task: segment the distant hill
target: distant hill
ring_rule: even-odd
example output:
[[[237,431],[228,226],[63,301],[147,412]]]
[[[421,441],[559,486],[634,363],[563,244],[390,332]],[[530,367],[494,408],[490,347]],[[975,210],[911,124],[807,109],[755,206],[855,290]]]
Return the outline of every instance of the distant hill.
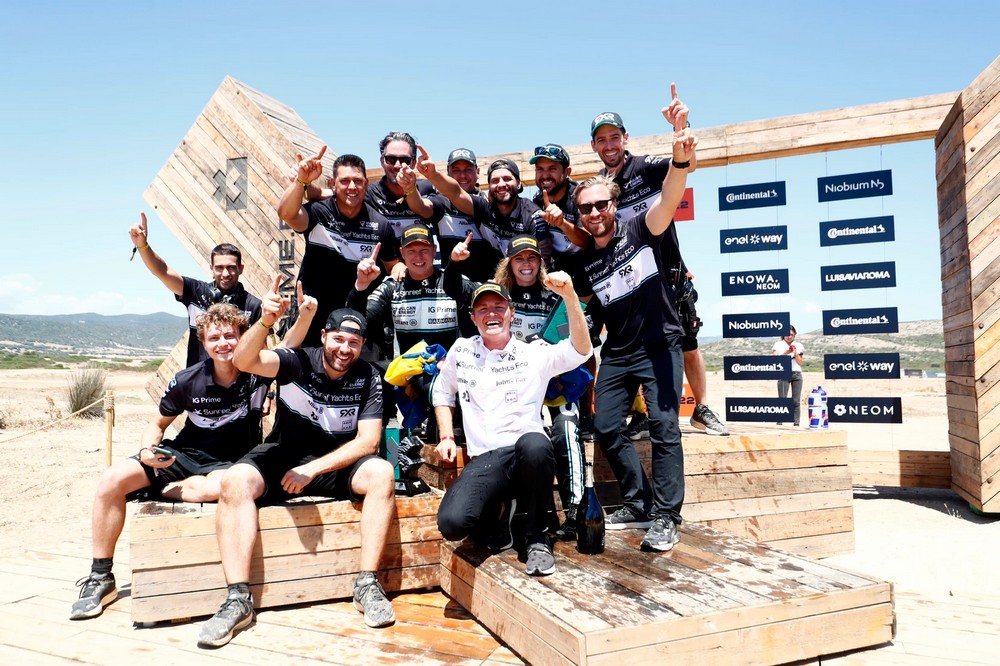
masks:
[[[125,355],[165,355],[176,344],[187,328],[187,322],[185,318],[161,312],[147,315],[130,314],[110,316],[88,313],[61,315],[22,315],[0,314],[0,351],[13,352],[35,351],[40,353],[106,356]]]
[[[803,344],[806,350],[804,368],[810,371],[822,371],[822,358],[825,353],[899,352],[902,367],[927,370],[944,370],[944,343],[942,322],[938,320],[922,320],[910,322],[900,322],[898,333],[890,334],[834,336],[824,336],[821,329],[797,335],[797,340]],[[707,368],[714,370],[721,369],[724,356],[741,355],[770,354],[771,347],[778,338],[735,338],[729,339],[707,338],[700,341]]]

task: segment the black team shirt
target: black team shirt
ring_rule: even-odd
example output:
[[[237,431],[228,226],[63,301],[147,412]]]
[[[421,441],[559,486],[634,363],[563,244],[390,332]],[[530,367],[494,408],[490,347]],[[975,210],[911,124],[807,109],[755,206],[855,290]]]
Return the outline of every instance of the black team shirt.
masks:
[[[222,293],[213,282],[207,282],[188,277],[183,277],[182,295],[175,295],[176,300],[185,306],[188,314],[189,332],[186,363],[187,368],[209,358],[197,336],[197,328],[196,319],[215,303],[220,302],[230,303],[238,308],[243,315],[247,317],[251,326],[261,317],[262,307],[261,300],[246,291],[241,282],[229,293]]]

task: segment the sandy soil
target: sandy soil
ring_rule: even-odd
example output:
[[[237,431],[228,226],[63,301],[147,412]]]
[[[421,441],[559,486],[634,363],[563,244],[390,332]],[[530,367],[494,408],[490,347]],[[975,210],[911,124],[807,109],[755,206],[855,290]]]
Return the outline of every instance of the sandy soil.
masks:
[[[72,540],[88,550],[91,501],[105,458],[105,421],[74,419],[25,436],[28,431],[51,421],[47,396],[65,415],[64,393],[69,373],[61,370],[0,371],[0,414],[15,426],[0,432],[0,554],[17,551],[27,546]],[[858,490],[855,497],[856,553],[830,559],[834,563],[891,580],[903,589],[1000,594],[1000,577],[996,576],[996,553],[1000,553],[1000,522],[976,516],[961,499],[949,491],[911,490],[886,490],[871,495]],[[948,450],[944,381],[908,379],[865,385],[865,394],[903,396],[904,424],[895,426],[847,425],[850,448]],[[116,420],[113,432],[113,459],[134,454],[144,425],[156,415],[156,406],[144,390],[149,374],[118,372],[109,374],[110,387],[115,391]],[[773,382],[724,382],[718,373],[709,376],[711,403],[721,412],[725,395],[773,395]],[[821,382],[830,393],[861,394],[856,385],[823,381],[818,374],[805,377],[806,392]]]

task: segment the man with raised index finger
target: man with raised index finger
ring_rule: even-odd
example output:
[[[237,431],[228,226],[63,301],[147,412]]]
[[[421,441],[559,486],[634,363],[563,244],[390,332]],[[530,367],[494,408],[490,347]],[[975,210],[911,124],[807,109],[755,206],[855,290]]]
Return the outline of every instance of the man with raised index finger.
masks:
[[[608,176],[618,185],[621,193],[616,204],[619,219],[624,223],[648,208],[659,193],[670,165],[670,159],[652,155],[632,155],[627,149],[629,137],[621,117],[616,112],[604,112],[595,117],[591,124],[591,146],[605,165],[600,174]],[[727,435],[729,431],[709,406],[705,363],[698,344],[697,335],[702,323],[694,307],[697,297],[688,269],[681,255],[676,229],[672,224],[668,229],[660,250],[664,253],[663,269],[670,280],[684,334],[682,340],[685,373],[697,403],[689,423],[694,427],[712,435]],[[633,438],[638,439],[646,429],[647,420],[645,414],[637,414],[629,429]],[[684,106],[677,96],[676,84],[671,83],[671,106],[679,108]],[[677,116],[678,130],[683,129],[689,125],[687,118]],[[693,173],[698,163],[694,155],[689,170]]]
[[[672,159],[659,195],[639,215],[624,221],[616,217],[617,184],[607,176],[590,177],[576,188],[575,197],[581,222],[594,239],[583,260],[587,282],[580,286],[581,296],[597,301],[605,312],[607,331],[595,393],[595,436],[617,478],[624,506],[607,517],[608,529],[648,528],[641,547],[657,551],[670,550],[679,539],[676,527],[680,522],[684,493],[683,460],[678,414],[682,386],[683,360],[680,344],[682,329],[664,269],[662,245],[685,189],[687,169],[694,154],[695,138],[687,128],[674,130]],[[624,428],[625,415],[640,384],[644,387],[649,413],[652,453],[652,487]],[[674,126],[688,112],[684,106],[673,104],[662,111]]]
[[[356,155],[344,154],[337,157],[333,166],[333,198],[303,203],[312,183],[322,176],[322,157],[326,149],[324,145],[317,155],[307,159],[298,154],[297,175],[283,193],[277,210],[279,217],[295,231],[304,234],[306,243],[299,274],[305,293],[317,299],[318,309],[306,338],[306,345],[319,345],[323,326],[330,312],[343,305],[356,276],[357,265],[364,258],[370,256],[376,244],[381,243],[381,258],[388,272],[398,261],[397,242],[389,221],[364,199],[368,184],[364,161]]]

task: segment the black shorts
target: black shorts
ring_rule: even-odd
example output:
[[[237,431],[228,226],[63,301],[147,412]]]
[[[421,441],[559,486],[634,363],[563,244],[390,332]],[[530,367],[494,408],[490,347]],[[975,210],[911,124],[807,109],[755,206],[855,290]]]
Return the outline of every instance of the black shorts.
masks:
[[[161,490],[169,483],[183,480],[190,477],[200,475],[208,475],[210,472],[227,469],[233,465],[233,461],[220,460],[201,450],[175,447],[173,440],[163,440],[160,445],[174,452],[176,456],[172,465],[162,468],[154,468],[143,464],[143,469],[150,483],[150,487],[156,490]],[[139,460],[138,454],[132,457]]]
[[[259,471],[265,482],[265,492],[258,501],[258,505],[278,503],[293,497],[310,496],[318,496],[341,500],[361,501],[364,497],[351,491],[351,482],[354,475],[361,465],[369,459],[378,457],[374,455],[366,455],[348,467],[318,475],[299,494],[290,494],[284,491],[281,485],[282,479],[287,471],[322,456],[306,454],[292,446],[275,442],[266,442],[254,448],[235,464],[249,464]]]

